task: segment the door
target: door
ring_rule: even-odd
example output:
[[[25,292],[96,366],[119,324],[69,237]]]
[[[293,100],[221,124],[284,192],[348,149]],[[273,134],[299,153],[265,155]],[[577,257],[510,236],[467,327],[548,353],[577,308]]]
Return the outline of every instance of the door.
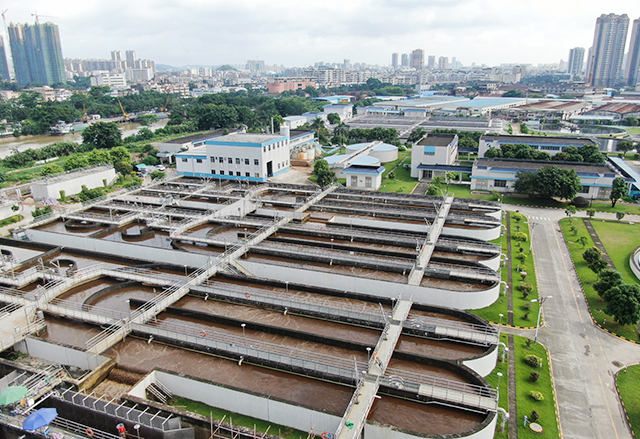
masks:
[[[272,177],[273,175],[273,165],[272,161],[268,161],[267,164],[267,177]]]

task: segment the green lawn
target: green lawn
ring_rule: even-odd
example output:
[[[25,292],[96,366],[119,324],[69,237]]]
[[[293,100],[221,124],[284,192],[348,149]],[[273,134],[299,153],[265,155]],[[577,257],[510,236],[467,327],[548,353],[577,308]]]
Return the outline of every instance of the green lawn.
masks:
[[[518,422],[518,438],[530,438],[541,437],[523,425],[524,415],[531,417],[531,411],[536,410],[540,416],[538,422],[545,430],[543,437],[552,438],[559,438],[559,432],[556,417],[555,397],[550,373],[548,355],[545,348],[540,344],[534,344],[529,338],[514,336],[516,363],[516,402],[518,414],[517,420],[512,414],[510,422]],[[508,412],[509,397],[508,392],[508,362],[502,363],[499,358],[495,369],[485,378],[494,389],[498,387],[498,371],[504,375],[500,379],[499,406]],[[542,359],[542,367],[536,369],[526,364],[524,360],[527,355],[535,355]],[[505,433],[500,432],[501,421],[499,417],[494,439],[508,439],[508,423],[505,427]],[[544,397],[544,401],[534,401],[530,395],[531,390],[539,391]],[[531,383],[530,376],[533,370],[540,374],[538,381]],[[507,334],[501,334],[501,341],[507,345]],[[512,351],[508,355],[515,355]]]
[[[624,369],[618,373],[616,381],[629,418],[629,421],[636,437],[640,434],[640,365],[635,365]]]
[[[597,323],[613,333],[635,341],[640,341],[636,325],[619,325],[603,311],[606,305],[593,288],[592,284],[597,281],[597,276],[587,266],[581,255],[585,249],[595,245],[587,231],[582,219],[575,219],[565,218],[559,221],[578,275],[582,284],[586,299],[592,315]],[[609,237],[614,236],[618,227],[622,227],[622,223],[611,222],[605,223],[593,221],[594,227],[597,232],[600,225],[605,224],[606,232],[599,236],[603,244],[614,261],[619,258],[629,258],[630,254],[625,251],[617,250],[615,240],[611,241]],[[588,243],[584,248],[575,241],[581,236],[586,236]],[[629,279],[628,274],[621,265],[620,270],[625,279]],[[570,230],[571,226],[575,227],[575,231]],[[638,246],[637,236],[634,240]],[[636,226],[626,225],[631,228]]]
[[[411,193],[418,183],[418,180],[410,176],[410,169],[405,169],[403,164],[410,164],[411,157],[411,153],[410,149],[405,151],[399,151],[397,160],[391,162],[385,163],[385,170],[382,176],[382,184],[379,191],[386,192],[392,192]],[[388,174],[393,171],[396,177],[392,179],[387,178]]]
[[[640,127],[620,127],[626,130],[629,134],[640,134]]]
[[[516,381],[518,420],[518,439],[535,438],[542,437],[523,425],[524,416],[527,415],[530,419],[532,410],[536,410],[541,415],[537,422],[545,429],[543,437],[554,438],[560,438],[556,414],[555,399],[551,377],[548,354],[544,346],[538,343],[532,343],[529,338],[515,336],[516,360]],[[542,359],[542,364],[541,368],[535,368],[525,363],[525,358],[530,355],[534,355]],[[536,401],[530,395],[530,391],[537,391],[543,394],[544,400]],[[530,380],[531,372],[539,372],[539,379],[535,383]],[[530,346],[526,345],[529,341]]]
[[[518,231],[524,233],[527,240],[522,244],[512,239],[512,274],[513,286],[510,290],[513,297],[514,325],[524,327],[535,327],[537,322],[538,304],[530,301],[538,298],[537,283],[532,251],[531,252],[529,227],[524,215],[520,221],[515,220],[515,213],[507,211],[511,218],[511,237]],[[499,314],[503,314],[502,323],[507,324],[508,308],[507,297],[501,295],[491,306],[476,310],[471,310],[471,312],[491,322],[500,323],[500,318]],[[522,281],[532,285],[533,289],[529,295],[525,297],[518,287]],[[499,243],[495,244],[501,244],[503,253],[507,254],[507,235],[505,234]],[[508,272],[507,267],[503,267],[501,272],[502,280],[508,282]],[[523,264],[515,257],[521,253],[527,256]],[[526,272],[524,280],[521,272]],[[518,266],[522,267],[520,272]]]
[[[235,426],[241,426],[251,429],[255,428],[257,432],[265,433],[269,428],[269,434],[289,439],[303,439],[307,437],[307,433],[302,431],[246,416],[224,410],[196,401],[180,397],[176,397],[171,401],[171,405],[206,417],[214,417],[212,419],[221,420],[226,414],[225,423],[231,423]]]
[[[620,271],[626,283],[638,283],[638,280],[633,273],[630,266],[630,256],[640,244],[640,226],[635,224],[632,225],[627,222],[621,221],[611,221],[591,220],[592,224],[618,271]]]

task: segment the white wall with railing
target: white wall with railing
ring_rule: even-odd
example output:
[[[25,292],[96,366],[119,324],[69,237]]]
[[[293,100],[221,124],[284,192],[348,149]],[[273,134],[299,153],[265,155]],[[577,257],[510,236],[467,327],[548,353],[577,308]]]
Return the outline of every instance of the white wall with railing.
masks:
[[[65,365],[74,366],[84,370],[92,370],[104,363],[108,358],[98,355],[93,355],[83,351],[33,338],[26,338],[15,346],[16,350],[29,354],[30,356]]]

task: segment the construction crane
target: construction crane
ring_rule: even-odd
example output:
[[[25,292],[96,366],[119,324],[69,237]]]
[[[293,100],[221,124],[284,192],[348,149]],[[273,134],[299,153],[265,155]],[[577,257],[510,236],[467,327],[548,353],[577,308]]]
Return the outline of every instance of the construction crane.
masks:
[[[83,104],[83,113],[81,117],[82,122],[87,123],[88,119],[87,113],[86,111],[86,107],[84,103]]]
[[[36,24],[39,24],[39,17],[57,18],[59,18],[54,16],[40,15],[37,12],[37,11],[33,14],[30,15],[33,16],[34,15]]]
[[[168,105],[170,97],[168,95],[165,104],[158,110],[161,112],[166,112],[168,108]]]
[[[125,121],[131,120],[130,119],[131,115],[125,112],[125,111],[121,103],[122,102],[118,100],[119,105],[123,114],[123,117]]]

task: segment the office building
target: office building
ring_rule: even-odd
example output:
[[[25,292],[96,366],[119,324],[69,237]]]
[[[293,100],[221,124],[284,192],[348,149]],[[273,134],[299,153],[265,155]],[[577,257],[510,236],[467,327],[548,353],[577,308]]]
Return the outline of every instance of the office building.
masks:
[[[449,68],[448,61],[448,57],[439,57],[438,64],[438,68],[441,69],[447,69]]]
[[[407,54],[402,54],[401,62],[401,66],[404,67],[409,67],[410,63],[409,62],[409,55]]]
[[[428,58],[427,68],[431,69],[435,68],[435,57],[434,55],[430,55]]]
[[[0,75],[3,80],[10,80],[10,75],[8,63],[8,59],[7,57],[3,39],[0,35]]]
[[[135,51],[131,50],[125,52],[126,56],[126,67],[129,68],[136,68],[136,55]]]
[[[640,19],[634,19],[632,27],[631,39],[629,49],[627,56],[627,61],[624,78],[627,85],[634,86],[639,82],[640,77],[639,73],[640,65]]]
[[[41,83],[47,85],[66,81],[65,72],[58,26],[52,23],[37,23],[33,25],[23,24],[10,24],[8,29],[17,82],[23,85],[33,82]]]
[[[397,69],[399,65],[398,62],[398,53],[393,53],[392,56],[392,60],[391,64],[394,69]]]
[[[586,83],[596,86],[600,86],[611,87],[622,78],[622,66],[629,21],[627,14],[619,15],[613,14],[605,15],[603,14],[597,19],[596,24],[593,43],[588,63]]]
[[[416,49],[411,52],[411,67],[417,70],[422,70],[424,67],[424,50],[420,49]]]
[[[581,47],[577,47],[570,49],[567,67],[567,73],[573,76],[581,74],[583,69],[584,57],[585,49]]]
[[[265,65],[263,60],[259,60],[255,59],[257,60],[247,60],[245,68],[248,70],[252,72],[264,72],[265,70]]]

